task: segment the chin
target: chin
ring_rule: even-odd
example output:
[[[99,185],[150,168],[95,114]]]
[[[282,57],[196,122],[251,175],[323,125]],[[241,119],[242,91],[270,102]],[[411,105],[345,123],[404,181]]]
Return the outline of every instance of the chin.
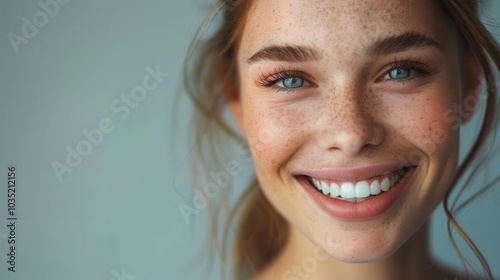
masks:
[[[350,241],[345,241],[344,244],[338,244],[335,246],[318,246],[321,248],[331,257],[337,261],[349,263],[367,263],[383,261],[392,255],[401,247],[402,243],[395,240],[391,242],[387,240],[382,244],[380,240],[367,240],[364,242],[357,242],[355,237]]]

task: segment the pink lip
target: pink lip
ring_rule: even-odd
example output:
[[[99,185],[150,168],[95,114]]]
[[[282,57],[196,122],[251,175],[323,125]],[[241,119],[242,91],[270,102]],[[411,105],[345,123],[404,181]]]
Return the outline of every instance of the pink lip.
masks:
[[[395,204],[410,180],[415,171],[416,167],[411,167],[404,175],[397,184],[392,187],[389,191],[385,192],[361,202],[356,203],[345,201],[327,196],[321,193],[310,184],[305,176],[301,176],[295,177],[304,188],[306,192],[319,207],[332,217],[340,219],[351,220],[359,220],[373,218],[383,213]],[[368,174],[361,171],[356,175],[363,174]],[[348,178],[344,175],[343,179]]]
[[[363,180],[378,176],[389,174],[394,172],[403,167],[399,164],[386,164],[382,165],[377,165],[365,166],[350,168],[329,168],[314,170],[299,170],[294,172],[294,175],[298,176],[300,175],[304,175],[318,179],[322,180],[341,181],[356,181]]]

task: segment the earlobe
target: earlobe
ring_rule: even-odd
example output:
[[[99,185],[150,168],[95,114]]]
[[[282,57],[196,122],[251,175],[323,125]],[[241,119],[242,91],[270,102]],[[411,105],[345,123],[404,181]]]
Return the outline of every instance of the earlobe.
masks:
[[[463,123],[467,122],[471,117],[475,111],[480,100],[481,88],[482,83],[481,82],[483,74],[482,68],[480,63],[476,56],[470,51],[467,54],[467,58],[464,65],[463,88],[463,93],[461,99],[461,117]]]

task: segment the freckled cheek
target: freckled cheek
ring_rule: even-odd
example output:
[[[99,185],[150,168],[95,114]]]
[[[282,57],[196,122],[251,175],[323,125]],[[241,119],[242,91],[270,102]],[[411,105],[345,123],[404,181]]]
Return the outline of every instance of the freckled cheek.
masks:
[[[437,92],[425,95],[423,95],[399,107],[399,110],[393,111],[394,116],[399,116],[400,120],[397,126],[401,134],[414,145],[428,156],[446,156],[456,148],[458,144],[459,131],[456,125],[456,120],[452,114],[452,108],[456,101],[451,93],[445,94],[442,92]]]
[[[248,140],[250,144],[255,161],[261,163],[278,167],[293,155],[302,141],[304,134],[300,128],[300,115],[296,114],[295,112],[270,108],[261,108],[261,110],[246,111],[246,121],[245,128]]]

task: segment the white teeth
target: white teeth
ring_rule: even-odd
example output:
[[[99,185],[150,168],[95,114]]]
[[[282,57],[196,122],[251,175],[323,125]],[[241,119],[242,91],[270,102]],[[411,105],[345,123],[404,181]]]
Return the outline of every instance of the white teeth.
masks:
[[[374,180],[371,184],[370,187],[370,191],[371,195],[375,195],[380,193],[380,191],[381,193],[380,184],[378,180]]]
[[[320,191],[322,190],[321,186],[321,182],[320,184],[319,181],[313,178],[312,177],[313,184],[316,188],[317,189]]]
[[[355,198],[354,185],[350,182],[343,182],[340,188],[340,194],[342,198]]]
[[[356,183],[355,190],[355,197],[358,198],[365,198],[369,196],[370,196],[370,186],[369,186],[367,181],[360,181]]]
[[[358,181],[354,183],[352,182],[343,182],[339,187],[338,183],[333,182],[329,185],[324,181],[318,180],[311,177],[314,187],[324,194],[336,198],[353,202],[360,202],[365,200],[371,196],[376,195],[389,190],[390,188],[400,180],[402,176],[398,174],[384,177],[382,181],[374,180],[370,184],[365,180]]]
[[[388,177],[385,177],[382,181],[380,187],[382,191],[386,191],[389,190],[390,186],[390,183]]]
[[[340,187],[337,183],[334,183],[330,184],[330,196],[333,197],[339,197],[340,195]]]
[[[323,194],[327,195],[328,194],[330,193],[330,186],[324,182],[321,182],[321,185]]]

